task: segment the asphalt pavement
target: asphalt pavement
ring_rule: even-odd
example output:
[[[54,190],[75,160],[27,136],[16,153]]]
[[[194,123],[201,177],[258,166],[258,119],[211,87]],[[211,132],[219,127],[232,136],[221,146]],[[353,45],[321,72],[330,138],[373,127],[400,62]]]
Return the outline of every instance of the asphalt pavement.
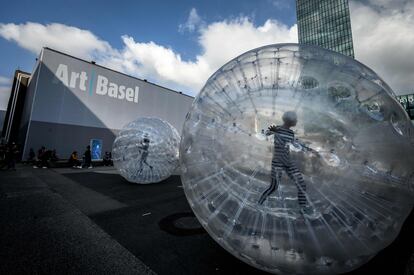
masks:
[[[266,274],[238,260],[218,245],[204,230],[193,215],[185,197],[179,175],[174,175],[160,183],[148,185],[139,185],[130,183],[117,174],[113,168],[73,169],[33,169],[29,167],[19,166],[18,171],[0,172],[0,264],[0,274],[55,274],[59,273],[74,274],[215,274]],[[388,247],[381,252],[367,264],[348,274],[410,274],[414,268],[407,264],[414,248],[414,213],[406,221],[398,238]]]
[[[17,171],[0,171],[0,274],[150,274],[154,274],[146,265],[121,245],[77,208],[48,186],[41,178],[47,177],[53,179],[56,173],[52,171],[35,170],[31,168],[19,167]]]

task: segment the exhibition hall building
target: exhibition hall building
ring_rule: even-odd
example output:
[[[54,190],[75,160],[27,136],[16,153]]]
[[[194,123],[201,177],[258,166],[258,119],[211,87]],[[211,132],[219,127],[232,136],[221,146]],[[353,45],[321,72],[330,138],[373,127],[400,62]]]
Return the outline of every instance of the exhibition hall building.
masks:
[[[22,153],[22,159],[27,159],[30,148],[36,150],[42,146],[56,150],[60,158],[66,158],[75,150],[82,153],[87,145],[91,145],[94,159],[100,159],[105,151],[111,151],[113,142],[118,132],[127,123],[140,117],[158,117],[168,122],[180,131],[194,98],[190,96],[104,67],[49,48],[43,48],[37,61],[34,71],[30,74],[20,71],[16,71],[2,131],[2,137],[6,143],[15,142],[21,145]]]

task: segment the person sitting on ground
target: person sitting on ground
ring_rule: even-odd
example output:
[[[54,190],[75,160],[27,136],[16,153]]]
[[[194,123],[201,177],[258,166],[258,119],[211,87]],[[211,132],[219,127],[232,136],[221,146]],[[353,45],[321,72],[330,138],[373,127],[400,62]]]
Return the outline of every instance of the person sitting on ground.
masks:
[[[48,160],[47,157],[46,149],[43,145],[38,151],[38,166],[43,168],[47,168],[48,165],[47,160]],[[33,167],[36,168],[38,167]]]
[[[33,148],[30,148],[29,153],[28,162],[32,162],[34,161],[36,156],[34,151]]]
[[[53,162],[55,162],[59,160],[58,155],[57,157],[56,149],[53,149],[50,154],[50,160]]]
[[[29,152],[28,163],[32,165],[34,169],[35,168],[38,168],[37,163],[37,158],[35,153],[33,149],[34,148],[30,148]]]
[[[81,165],[80,161],[78,159],[77,151],[73,151],[69,159],[69,165],[74,168],[80,168],[78,169],[82,168]]]
[[[44,169],[49,167],[49,161],[51,156],[51,152],[50,150],[46,150],[43,146],[44,150],[42,154],[42,156],[40,160],[41,164],[41,167],[44,168]]]
[[[111,158],[110,153],[106,151],[104,155],[103,161],[103,165],[106,166],[111,166]]]

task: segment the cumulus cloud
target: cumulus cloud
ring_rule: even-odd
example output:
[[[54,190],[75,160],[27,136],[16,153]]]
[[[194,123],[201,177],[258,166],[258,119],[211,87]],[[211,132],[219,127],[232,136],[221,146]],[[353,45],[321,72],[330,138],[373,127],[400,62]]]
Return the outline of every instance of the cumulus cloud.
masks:
[[[179,27],[179,31],[181,32],[190,31],[188,32],[193,32],[200,26],[204,25],[204,22],[197,12],[196,8],[192,8],[190,11],[189,15],[186,22],[184,24],[180,24]]]
[[[177,53],[172,49],[152,42],[144,43],[136,41],[131,36],[123,36],[124,47],[117,56],[111,56],[102,61],[107,65],[119,70],[135,75],[138,73],[142,77],[156,80],[176,89],[183,90],[192,94],[196,94],[208,77],[224,63],[250,49],[273,43],[290,42],[297,42],[297,31],[296,26],[288,27],[274,20],[268,20],[261,26],[255,26],[249,18],[239,18],[231,21],[227,21],[215,22],[199,30],[199,34],[198,41],[201,48],[201,54],[196,56],[193,61],[187,61],[182,59],[179,53]]]
[[[122,71],[132,75],[137,75],[142,78],[147,78],[175,89],[183,90],[183,89],[191,91],[193,87],[198,87],[204,79],[204,75],[208,70],[208,66],[199,60],[195,61],[186,61],[182,60],[181,56],[172,49],[152,42],[144,43],[135,41],[134,38],[125,35],[122,38],[125,47],[116,55],[102,57],[101,63],[114,69]]]
[[[186,27],[189,31],[197,28],[198,41],[201,53],[192,60],[183,60],[180,54],[173,49],[153,42],[141,42],[135,38],[127,35],[122,36],[123,45],[122,49],[115,49],[107,42],[99,38],[89,31],[56,23],[44,25],[37,23],[13,24],[0,24],[0,36],[16,43],[21,47],[37,54],[44,45],[83,58],[96,60],[100,64],[142,78],[146,78],[159,84],[195,95],[210,75],[227,61],[250,49],[268,44],[284,42],[297,42],[297,30],[296,25],[289,27],[275,20],[267,20],[263,25],[257,26],[248,17],[244,17],[212,23],[208,25],[202,25],[196,10],[190,12]]]
[[[370,0],[368,1],[354,1],[350,2],[351,20],[353,31],[353,36],[356,59],[369,66],[381,76],[392,88],[397,94],[413,93],[414,83],[414,60],[413,56],[414,50],[414,34],[413,30],[414,20],[414,2],[403,0]]]
[[[60,50],[71,54],[81,58],[91,59],[104,52],[111,52],[111,47],[108,42],[102,40],[89,31],[66,25],[57,23],[43,25],[38,23],[28,22],[23,24],[15,24],[11,23],[7,24],[0,24],[0,36],[10,41],[16,42],[19,46],[32,52],[38,54],[43,47],[48,47]]]
[[[22,24],[0,24],[0,37],[16,43],[21,47],[37,54],[44,45],[88,60],[92,59],[105,66],[179,90],[195,95],[208,77],[224,63],[250,49],[268,44],[284,42],[297,42],[297,25],[288,26],[276,20],[269,19],[262,25],[255,25],[249,17],[243,17],[206,24],[195,8],[190,10],[187,21],[178,27],[181,32],[195,32],[200,50],[199,54],[190,60],[184,60],[179,53],[170,47],[158,44],[154,41],[142,42],[139,38],[128,35],[121,36],[123,47],[115,49],[106,41],[98,37],[90,31],[58,23],[42,24],[29,22]],[[414,75],[414,33],[412,29],[414,22],[414,2],[406,0],[350,0],[351,18],[356,58],[376,71],[394,90],[397,94],[412,92]],[[287,1],[269,0],[275,5],[282,5]],[[0,82],[8,81],[0,78]]]
[[[297,42],[297,29],[296,25],[289,27],[275,20],[267,20],[262,26],[255,26],[249,18],[245,17],[234,20],[212,23],[203,30],[199,38],[199,42],[203,49],[203,55],[201,57],[208,61],[211,70],[215,70],[229,60],[239,55],[248,50],[265,45],[277,43]]]

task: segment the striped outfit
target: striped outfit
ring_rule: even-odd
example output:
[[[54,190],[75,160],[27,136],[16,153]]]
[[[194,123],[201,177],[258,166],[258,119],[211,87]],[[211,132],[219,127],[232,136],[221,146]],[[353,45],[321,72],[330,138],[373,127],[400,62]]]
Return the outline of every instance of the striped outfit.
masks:
[[[146,143],[144,139],[144,142],[141,142],[141,146],[138,148],[142,150],[141,158],[139,163],[139,167],[137,173],[140,174],[143,170],[143,164],[146,164],[152,171],[153,167],[152,166],[148,164],[147,159],[149,152],[148,153],[149,147],[149,139]]]
[[[277,126],[275,131],[268,130],[265,135],[274,135],[274,148],[272,160],[271,173],[271,183],[269,187],[264,191],[260,198],[258,202],[259,204],[263,204],[267,197],[277,189],[281,179],[284,170],[291,180],[295,183],[298,190],[298,201],[300,206],[303,207],[307,206],[306,191],[306,185],[302,175],[296,166],[294,162],[290,159],[290,155],[289,144],[294,142],[294,132],[290,129],[279,126]]]

